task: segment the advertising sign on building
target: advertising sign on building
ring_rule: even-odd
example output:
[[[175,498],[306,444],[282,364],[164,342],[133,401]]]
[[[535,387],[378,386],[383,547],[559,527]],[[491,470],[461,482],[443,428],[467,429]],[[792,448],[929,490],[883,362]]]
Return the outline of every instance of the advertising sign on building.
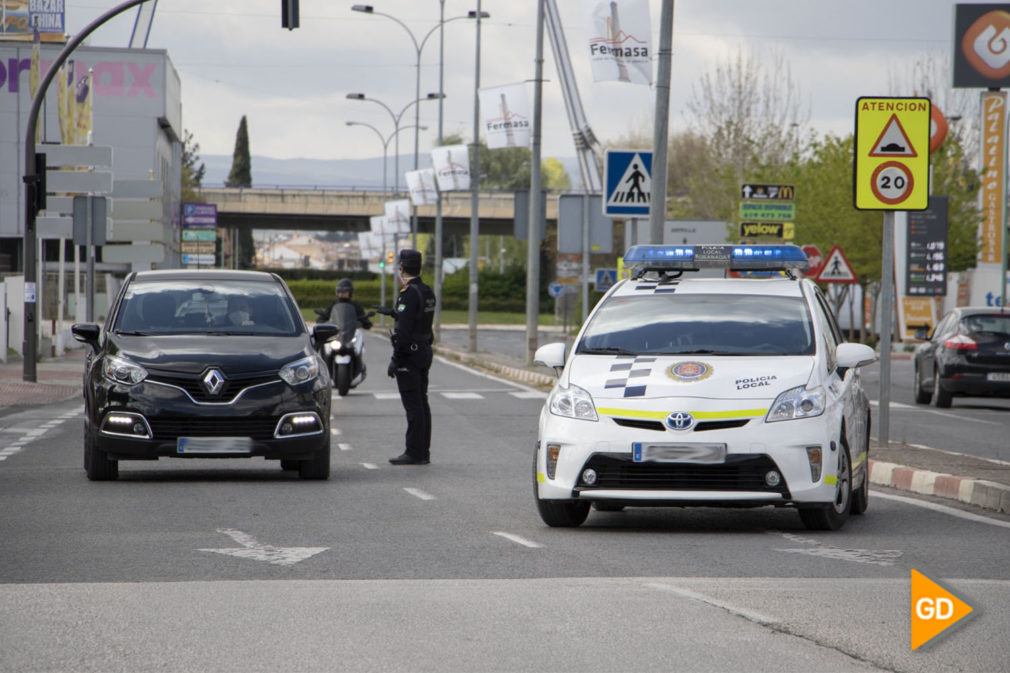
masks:
[[[953,87],[965,88],[997,89],[1010,87],[1010,54],[1006,47],[1010,33],[1010,4],[957,4],[955,10]]]
[[[41,41],[63,41],[65,33],[65,0],[59,0],[41,1],[37,0],[4,0],[2,11],[3,26],[2,31],[6,37],[21,35],[28,37],[33,34],[34,28],[39,31]]]

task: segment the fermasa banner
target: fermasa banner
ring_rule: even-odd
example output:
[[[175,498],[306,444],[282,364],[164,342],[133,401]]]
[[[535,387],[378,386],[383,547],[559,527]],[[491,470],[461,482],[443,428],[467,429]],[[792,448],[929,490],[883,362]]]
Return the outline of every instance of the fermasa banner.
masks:
[[[516,147],[528,147],[530,143],[531,115],[528,93],[525,82],[500,86],[479,89],[480,106],[488,148],[493,149]]]
[[[435,173],[434,169],[428,168],[414,171],[409,171],[405,173],[406,181],[411,201],[414,206],[433,205],[437,204],[438,200],[438,193],[435,182]]]
[[[620,81],[648,85],[652,85],[651,32],[649,5],[648,0],[582,0],[588,35],[588,46],[594,81]]]
[[[384,234],[409,234],[411,231],[410,218],[410,201],[406,199],[393,201],[386,201],[384,205]]]
[[[464,145],[439,146],[431,150],[432,162],[440,192],[455,191],[464,191],[470,189],[470,174],[468,148]]]

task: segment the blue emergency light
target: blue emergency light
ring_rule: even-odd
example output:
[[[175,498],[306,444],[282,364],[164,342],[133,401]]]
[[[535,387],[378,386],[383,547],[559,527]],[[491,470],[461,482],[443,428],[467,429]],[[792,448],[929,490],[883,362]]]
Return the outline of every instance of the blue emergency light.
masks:
[[[802,249],[792,244],[768,245],[725,245],[712,245],[672,246],[668,245],[636,245],[628,249],[623,259],[625,265],[632,269],[634,277],[638,277],[648,271],[669,272],[696,270],[703,268],[720,268],[737,271],[754,270],[786,270],[791,269],[804,270],[808,269],[808,259]]]

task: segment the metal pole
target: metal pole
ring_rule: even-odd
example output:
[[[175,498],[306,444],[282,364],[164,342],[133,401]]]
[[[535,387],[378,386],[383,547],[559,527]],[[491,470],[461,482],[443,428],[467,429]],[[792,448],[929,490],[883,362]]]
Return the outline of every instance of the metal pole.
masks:
[[[93,240],[93,233],[92,204],[93,196],[87,196],[86,219],[87,235],[87,305],[86,318],[89,323],[94,321],[95,283],[95,248]]]
[[[32,101],[27,118],[25,141],[25,170],[23,178],[26,185],[25,196],[25,226],[23,243],[24,275],[26,286],[24,309],[23,380],[34,383],[37,379],[37,324],[35,288],[35,279],[38,273],[36,215],[36,194],[42,177],[36,174],[35,134],[40,110],[48,88],[59,69],[75,49],[95,30],[115,15],[149,0],[129,0],[109,10],[84,27],[75,37],[68,42],[46,72]]]
[[[469,331],[468,352],[475,353],[477,349],[478,272],[479,202],[480,165],[479,156],[479,131],[480,127],[479,110],[480,64],[481,10],[481,0],[477,0],[476,27],[475,70],[474,101],[473,156],[471,171],[471,193],[469,293],[468,304]]]
[[[438,193],[436,205],[435,236],[434,250],[435,254],[434,273],[434,292],[436,300],[433,328],[435,342],[440,339],[443,272],[443,242],[442,195]],[[439,80],[438,127],[438,146],[442,146],[443,142],[444,62],[444,10],[445,0],[440,0],[439,43]]]
[[[590,238],[589,225],[589,197],[588,193],[584,193],[582,199],[582,299],[581,318],[584,324],[588,314],[590,261],[589,258],[590,253],[589,236]]]
[[[879,403],[878,444],[886,448],[889,443],[889,410],[890,388],[890,369],[894,292],[894,241],[895,219],[894,211],[885,211],[883,223],[882,262],[881,328],[879,348],[880,356],[880,378],[878,399]]]
[[[413,170],[418,171],[420,125],[419,120],[419,113],[420,107],[419,103],[415,103],[414,153]],[[420,101],[420,76],[421,54],[422,46],[417,45],[416,50],[416,60],[415,97],[415,101]],[[411,231],[412,235],[412,246],[416,251],[417,247],[418,225],[417,206],[412,203]]]
[[[538,0],[537,6],[535,61],[533,117],[531,156],[531,185],[530,189],[527,240],[526,326],[526,366],[532,366],[538,340],[540,265],[540,218],[542,198],[541,151],[542,107],[544,48],[544,24],[545,0]]]
[[[673,18],[674,0],[663,0],[661,5],[660,28],[660,42],[658,58],[653,146],[653,157],[651,170],[652,190],[650,213],[650,243],[657,244],[662,243],[666,212],[667,170],[667,157],[672,48]]]

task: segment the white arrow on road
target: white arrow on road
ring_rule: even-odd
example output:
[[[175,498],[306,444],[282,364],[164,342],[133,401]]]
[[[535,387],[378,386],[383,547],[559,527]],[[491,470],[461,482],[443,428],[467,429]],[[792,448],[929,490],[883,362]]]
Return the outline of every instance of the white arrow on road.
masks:
[[[217,553],[266,562],[276,565],[290,566],[321,552],[328,550],[328,547],[301,547],[281,548],[262,544],[250,535],[241,531],[232,529],[217,529],[217,532],[227,535],[243,546],[239,548],[201,549],[197,551]]]

